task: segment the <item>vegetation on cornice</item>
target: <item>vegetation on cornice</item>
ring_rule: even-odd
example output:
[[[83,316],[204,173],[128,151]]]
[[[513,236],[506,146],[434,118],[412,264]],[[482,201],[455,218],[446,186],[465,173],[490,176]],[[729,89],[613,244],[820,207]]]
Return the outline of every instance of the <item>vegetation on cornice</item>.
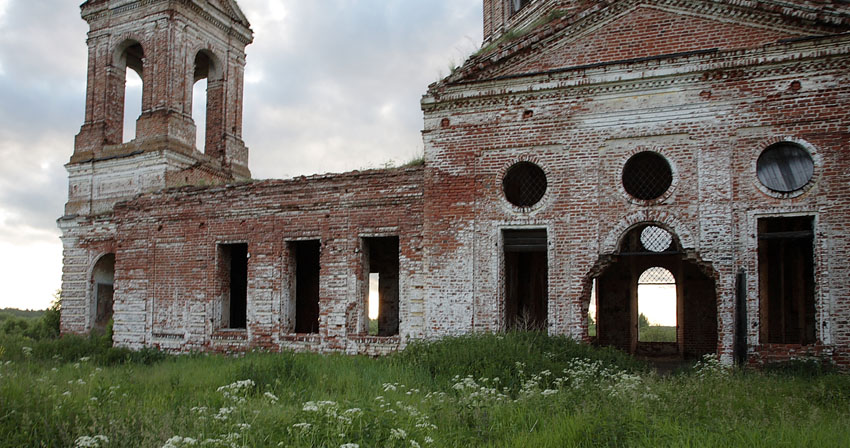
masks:
[[[484,46],[472,55],[476,57],[488,54],[497,48],[506,44],[511,43],[527,35],[533,31],[554,21],[563,18],[569,14],[569,10],[556,9],[543,16],[526,26],[520,27],[515,27],[505,32],[496,40]]]

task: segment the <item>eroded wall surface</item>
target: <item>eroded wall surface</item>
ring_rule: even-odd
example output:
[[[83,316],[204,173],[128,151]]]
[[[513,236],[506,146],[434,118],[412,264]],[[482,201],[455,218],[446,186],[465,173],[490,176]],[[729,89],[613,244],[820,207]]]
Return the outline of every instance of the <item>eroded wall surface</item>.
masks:
[[[134,348],[151,346],[180,351],[200,350],[235,351],[251,348],[311,350],[377,354],[397,349],[408,339],[423,336],[424,316],[422,262],[422,168],[384,170],[207,188],[188,187],[144,196],[116,207],[117,230],[115,343]],[[399,335],[385,337],[369,336],[365,321],[368,274],[363,272],[363,238],[397,236],[399,240]],[[319,332],[314,334],[296,333],[292,325],[295,270],[290,241],[320,240],[319,303]],[[248,244],[247,282],[247,329],[231,330],[222,325],[222,275],[217,268],[217,246],[238,243]]]
[[[646,60],[623,60],[628,54],[580,54],[575,66],[552,70],[553,53],[519,56],[521,67],[488,68],[488,56],[467,65],[455,79],[433,87],[423,101],[425,116],[426,178],[425,197],[426,299],[430,336],[504,329],[504,272],[501,233],[503,229],[526,228],[545,229],[548,235],[549,285],[549,332],[588,340],[586,317],[592,283],[617,256],[620,240],[635,224],[658,223],[680,240],[685,256],[714,280],[717,294],[716,351],[727,363],[732,361],[735,326],[736,275],[741,268],[746,273],[747,339],[752,363],[764,358],[784,359],[803,353],[826,354],[845,364],[850,342],[848,331],[848,220],[848,124],[850,120],[850,41],[846,36],[776,43],[781,34],[753,29],[739,41],[772,41],[751,50],[695,52],[689,51]],[[816,222],[814,244],[818,343],[810,346],[768,344],[760,339],[756,222],[758,217],[811,215]],[[816,169],[812,181],[794,193],[777,193],[765,187],[756,176],[756,160],[769,145],[783,141],[797,143],[811,154]],[[648,201],[635,198],[623,189],[622,169],[632,155],[645,151],[657,152],[668,161],[673,173],[672,186],[659,198]],[[549,186],[542,200],[531,207],[517,207],[506,200],[501,183],[508,169],[519,161],[531,161],[545,171]],[[708,39],[697,26],[690,42]],[[587,58],[611,62],[587,66],[582,63]]]

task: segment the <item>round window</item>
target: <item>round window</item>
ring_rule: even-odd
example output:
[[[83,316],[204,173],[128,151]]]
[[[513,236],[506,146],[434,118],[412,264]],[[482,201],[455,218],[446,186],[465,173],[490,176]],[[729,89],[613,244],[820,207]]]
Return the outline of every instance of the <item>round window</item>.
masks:
[[[788,142],[781,142],[770,146],[763,151],[757,160],[757,174],[760,182],[771,190],[784,193],[795,191],[803,187],[812,179],[814,172],[814,163],[812,157],[804,148],[797,144]]]
[[[672,170],[666,159],[658,153],[646,151],[634,155],[627,161],[623,169],[622,178],[623,185],[627,193],[638,199],[645,200],[652,200],[660,197],[670,188],[673,179]]]
[[[538,166],[529,162],[518,162],[509,168],[503,179],[503,189],[506,199],[513,204],[520,207],[529,207],[540,201],[544,195],[547,189],[547,180],[544,171]]]
[[[640,236],[640,240],[644,248],[649,251],[658,253],[666,251],[670,248],[672,241],[672,236],[668,231],[656,226],[648,226],[643,229]]]

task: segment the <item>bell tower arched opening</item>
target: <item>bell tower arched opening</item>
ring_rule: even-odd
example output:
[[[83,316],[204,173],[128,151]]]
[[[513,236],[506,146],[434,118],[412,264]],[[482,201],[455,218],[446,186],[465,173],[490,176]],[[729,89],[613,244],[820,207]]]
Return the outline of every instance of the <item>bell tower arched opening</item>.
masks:
[[[214,55],[209,50],[201,50],[196,55],[194,63],[192,99],[191,115],[196,127],[196,134],[195,147],[202,152],[209,154],[220,152],[216,146],[223,135],[223,131],[220,127],[222,123],[220,117],[222,112],[220,108],[221,102],[216,100],[216,95],[221,95],[222,82],[219,66]]]
[[[118,46],[115,56],[113,80],[116,98],[112,106],[115,108],[113,112],[112,137],[109,142],[113,144],[126,143],[136,138],[136,124],[143,111],[142,101],[144,84],[144,49],[138,41],[128,40]]]

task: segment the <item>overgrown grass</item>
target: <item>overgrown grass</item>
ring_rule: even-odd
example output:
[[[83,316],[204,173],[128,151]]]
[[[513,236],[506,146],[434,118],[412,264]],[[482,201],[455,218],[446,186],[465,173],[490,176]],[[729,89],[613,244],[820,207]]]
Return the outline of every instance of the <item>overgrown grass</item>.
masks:
[[[668,326],[651,325],[639,328],[639,341],[644,342],[677,342],[676,327],[674,326]]]
[[[641,363],[616,351],[595,349],[566,339],[537,333],[512,333],[503,335],[476,335],[413,344],[402,353],[379,359],[338,355],[250,353],[236,358],[202,354],[173,356],[151,351],[141,353],[109,348],[103,337],[75,338],[36,342],[25,338],[0,337],[0,446],[81,446],[126,447],[197,446],[223,447],[284,446],[362,447],[491,446],[525,447],[606,446],[849,446],[850,434],[846,426],[850,412],[850,378],[810,368],[769,373],[729,371],[710,358],[684,373],[660,378]]]

